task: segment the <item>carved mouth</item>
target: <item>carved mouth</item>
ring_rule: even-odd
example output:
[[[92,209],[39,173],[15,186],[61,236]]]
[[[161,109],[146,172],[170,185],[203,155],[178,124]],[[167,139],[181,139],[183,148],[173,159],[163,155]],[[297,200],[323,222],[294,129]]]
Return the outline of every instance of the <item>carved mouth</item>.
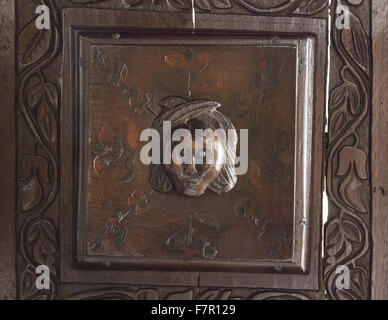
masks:
[[[198,192],[201,187],[201,180],[180,180],[180,183],[183,188],[182,189],[184,190],[182,190],[185,195],[192,196],[197,195]]]
[[[189,181],[186,180],[182,181],[185,187],[190,188],[197,188],[199,186],[200,182],[199,180],[193,180]]]

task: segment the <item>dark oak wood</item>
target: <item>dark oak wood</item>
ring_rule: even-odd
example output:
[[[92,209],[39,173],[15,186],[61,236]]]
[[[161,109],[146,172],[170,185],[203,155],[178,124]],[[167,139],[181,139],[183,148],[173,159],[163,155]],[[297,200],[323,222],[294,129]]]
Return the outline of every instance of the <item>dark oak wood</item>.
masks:
[[[268,34],[272,36],[279,34],[278,41],[282,41],[281,36],[304,38],[311,35],[316,37],[316,41],[311,40],[298,48],[302,53],[301,60],[305,52],[304,65],[309,65],[314,72],[314,88],[306,86],[308,82],[302,80],[298,86],[300,90],[298,112],[298,131],[296,148],[302,150],[303,159],[297,156],[297,181],[305,181],[296,183],[296,204],[295,230],[305,226],[305,233],[297,233],[296,246],[307,246],[302,250],[296,251],[305,274],[286,275],[288,267],[278,262],[267,262],[266,268],[275,268],[277,273],[247,275],[243,273],[228,274],[200,273],[196,271],[210,269],[211,262],[195,260],[189,263],[184,260],[174,262],[178,268],[195,271],[187,273],[164,272],[167,282],[173,277],[178,284],[186,284],[187,279],[196,279],[204,285],[229,286],[228,278],[233,277],[232,283],[239,283],[238,286],[289,288],[318,289],[319,255],[320,249],[320,211],[321,201],[319,196],[311,197],[307,194],[321,194],[322,178],[322,157],[324,95],[325,41],[325,20],[247,17],[241,23],[241,17],[237,16],[219,17],[215,18],[208,15],[197,14],[197,35],[187,35],[183,43],[187,45],[195,41],[199,44],[204,44],[207,38],[208,44],[241,45],[248,44],[253,45],[255,40]],[[141,33],[134,38],[139,40],[131,40],[131,28],[140,29],[151,36],[153,32],[164,39],[163,44],[174,39],[173,29],[183,31],[190,23],[187,16],[180,14],[149,13],[135,14],[128,11],[108,11],[79,9],[65,11],[65,49],[64,96],[63,120],[66,125],[62,126],[63,145],[63,187],[61,194],[66,196],[62,203],[63,246],[61,251],[66,264],[61,268],[64,281],[91,281],[94,271],[70,270],[70,266],[73,259],[72,249],[76,245],[70,236],[75,232],[75,226],[70,214],[79,210],[69,204],[85,203],[75,187],[88,166],[83,167],[82,171],[77,170],[78,163],[70,160],[80,158],[84,163],[85,156],[73,155],[75,150],[83,150],[77,147],[78,142],[77,132],[86,132],[88,120],[79,121],[72,110],[81,110],[87,114],[86,120],[90,116],[83,97],[80,101],[78,90],[77,61],[91,54],[82,47],[78,48],[78,39],[85,43],[84,48],[89,48],[92,44],[119,45],[123,46],[127,43],[146,43],[142,38]],[[153,269],[165,269],[170,260],[155,259],[147,260],[138,258],[126,260],[119,257],[83,257],[86,243],[81,235],[78,245],[82,264],[96,264],[100,269],[112,267],[123,269],[132,266],[145,271],[133,271],[107,272],[103,275],[113,283],[120,273],[120,281],[144,283],[143,277],[150,274],[147,284],[164,281],[160,274],[154,278],[154,272],[144,270]],[[242,271],[245,266],[230,260],[214,266],[212,271],[220,271],[227,268]],[[231,36],[243,30],[245,38],[224,40],[220,37]],[[314,92],[314,107],[309,106],[301,107],[304,103],[313,97]],[[298,76],[302,79],[312,78],[312,74],[305,73]],[[310,148],[313,156],[312,165],[304,160],[309,158]],[[310,134],[306,135],[314,126],[314,138],[310,141]],[[100,34],[93,37],[93,30],[98,26]],[[83,230],[86,222],[78,223],[79,230]],[[120,39],[112,39],[112,35],[120,33]],[[72,182],[69,169],[76,173]],[[301,211],[305,212],[305,218],[298,216]],[[314,49],[314,54],[309,54],[309,47]],[[86,75],[90,71],[85,69],[82,75]],[[306,259],[301,255],[302,251],[306,253]],[[298,207],[304,202],[306,207]],[[153,40],[156,46],[159,40]],[[85,211],[81,209],[81,218]],[[254,269],[254,263],[248,266]],[[79,51],[83,57],[77,56]],[[73,131],[73,139],[69,137]],[[302,189],[307,187],[308,193]]]
[[[359,1],[356,6],[349,4],[349,28],[337,28],[337,9],[342,1],[332,1],[331,63],[330,78],[330,91],[328,111],[328,144],[326,164],[327,176],[327,191],[329,202],[329,209],[328,220],[325,226],[325,239],[324,276],[325,285],[329,299],[368,299],[370,295],[371,261],[372,248],[371,235],[371,221],[372,217],[370,191],[371,184],[370,167],[370,116],[371,112],[372,56],[370,34],[370,1]],[[336,282],[341,273],[337,267],[349,267],[350,287],[347,291],[337,287]]]
[[[321,20],[310,21],[307,26],[302,20],[292,18],[292,22],[283,21],[281,22],[275,18],[270,19],[266,17],[260,22],[253,17],[247,17],[243,24],[243,30],[265,30],[273,24],[273,28],[270,33],[277,32],[284,35],[290,32],[289,36],[292,37],[292,34],[314,34],[317,41],[314,44],[316,49],[314,58],[317,70],[322,70],[325,68],[326,58],[325,49],[321,47],[325,44],[323,40],[326,36],[326,24]],[[310,273],[305,275],[292,275],[291,279],[284,275],[279,276],[269,273],[265,275],[266,283],[277,288],[281,288],[291,280],[296,285],[306,289],[310,288],[319,289],[319,282],[317,283],[314,278],[310,277],[315,271],[319,272],[320,268],[320,262],[318,257],[321,250],[320,242],[313,238],[319,231],[321,227],[319,215],[320,215],[322,201],[314,196],[312,196],[310,204],[311,212],[310,220],[312,223],[309,227],[308,236],[309,234],[310,258]],[[323,130],[324,116],[321,112],[324,108],[324,86],[325,80],[319,72],[315,74],[314,97],[314,114],[312,124],[314,128],[312,142],[313,166],[311,169],[311,176],[314,177],[308,185],[312,195],[321,193],[323,173],[322,168],[323,164],[320,151],[323,147],[323,138],[322,134]],[[226,286],[226,279],[231,278],[234,283],[255,282],[259,275],[257,274],[248,274],[238,275],[222,273],[201,273],[201,283],[205,286],[214,286],[218,284]],[[215,28],[220,28],[226,30],[235,30],[239,24],[240,16],[229,17],[226,22],[221,19],[215,18],[208,15],[203,15],[203,18],[198,21],[197,25],[198,29],[207,29],[211,26]],[[284,23],[287,27],[283,29]]]
[[[388,239],[387,235],[388,225],[388,202],[386,192],[388,189],[388,176],[386,168],[388,159],[388,146],[387,142],[388,134],[388,94],[387,89],[388,75],[386,71],[388,62],[388,4],[377,0],[372,0],[372,33],[373,55],[373,90],[372,113],[372,162],[371,166],[372,170],[372,200],[373,223],[372,227],[373,235],[372,294],[372,299],[388,299]]]
[[[70,104],[68,82],[61,74],[62,67],[73,65],[64,43],[75,43],[70,31],[62,27],[71,21],[77,26],[88,20],[92,31],[107,31],[100,23],[105,19],[104,10],[114,9],[115,15],[107,18],[112,35],[134,23],[142,23],[143,13],[160,12],[159,18],[147,20],[148,27],[171,32],[178,26],[190,32],[194,26],[203,33],[215,29],[227,34],[242,35],[253,30],[259,35],[267,34],[292,37],[318,35],[315,40],[319,48],[316,58],[322,69],[314,80],[318,82],[314,95],[316,105],[323,106],[325,82],[325,26],[329,1],[321,0],[307,1],[259,0],[253,5],[244,0],[225,0],[222,9],[216,1],[206,0],[195,4],[196,21],[192,20],[190,0],[180,2],[180,7],[144,0],[130,6],[125,1],[111,0],[82,1],[78,0],[50,1],[2,0],[0,6],[0,47],[1,143],[0,164],[3,170],[1,185],[0,244],[0,299],[88,299],[92,298],[147,299],[323,299],[325,290],[328,299],[349,299],[388,298],[387,287],[386,231],[387,226],[385,193],[387,189],[385,169],[386,145],[384,74],[386,45],[383,40],[386,27],[387,5],[381,0],[348,1],[351,21],[350,30],[335,29],[336,7],[345,1],[332,1],[331,69],[329,83],[329,131],[326,167],[330,211],[324,234],[325,258],[321,259],[319,214],[321,209],[322,179],[316,179],[311,188],[315,222],[309,232],[317,237],[306,239],[312,255],[305,274],[259,273],[142,271],[113,270],[109,261],[89,270],[76,264],[74,246],[77,220],[59,215],[71,205],[71,190],[61,192],[60,183],[71,183],[69,172],[62,164],[72,162],[70,150],[60,148],[71,139],[63,125],[73,128],[71,118],[61,117],[63,107]],[[314,117],[318,124],[313,130],[314,149],[313,170],[315,176],[323,175],[321,154],[323,147],[322,134],[324,118],[323,108]],[[52,30],[35,32],[35,7],[43,2],[51,8]],[[50,290],[38,290],[33,286],[36,276],[34,268],[41,264],[49,265],[52,279]],[[350,290],[336,289],[337,267],[343,265],[350,267]],[[66,8],[90,9],[92,14],[82,11],[72,11],[73,17],[66,16]],[[127,11],[136,12],[135,16],[128,15]],[[372,73],[372,55],[375,69]],[[374,88],[372,105],[372,83]]]
[[[0,202],[1,206],[0,221],[0,299],[16,299],[16,274],[15,255],[16,251],[15,236],[15,180],[16,176],[15,151],[16,146],[15,133],[15,49],[15,8],[13,0],[5,0],[0,2],[0,73],[1,77],[0,86],[0,139],[1,143],[0,160],[2,175],[0,181]]]

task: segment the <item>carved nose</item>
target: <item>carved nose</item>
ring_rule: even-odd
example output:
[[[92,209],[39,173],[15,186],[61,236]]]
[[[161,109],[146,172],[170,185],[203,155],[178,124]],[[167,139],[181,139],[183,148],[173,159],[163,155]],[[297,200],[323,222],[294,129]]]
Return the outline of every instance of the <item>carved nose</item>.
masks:
[[[195,164],[193,163],[189,164],[187,164],[185,168],[185,174],[190,175],[196,174],[197,172],[195,166]]]

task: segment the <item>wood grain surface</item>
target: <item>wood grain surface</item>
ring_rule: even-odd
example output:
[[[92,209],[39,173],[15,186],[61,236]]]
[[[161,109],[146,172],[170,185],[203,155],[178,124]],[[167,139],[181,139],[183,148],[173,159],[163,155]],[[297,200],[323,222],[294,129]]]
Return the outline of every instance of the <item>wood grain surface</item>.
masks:
[[[388,1],[372,0],[372,34],[374,73],[373,84],[372,131],[372,200],[373,223],[372,227],[374,248],[373,253],[372,278],[372,298],[388,300],[388,193],[388,174],[387,170],[388,158],[388,91],[387,89],[388,77],[387,67],[388,63]]]
[[[1,143],[0,154],[1,173],[0,186],[0,202],[1,206],[0,219],[0,299],[11,299],[16,297],[16,294],[15,237],[15,170],[16,166],[15,161],[15,58],[15,9],[13,0],[5,0],[0,2],[0,74],[1,78],[0,83],[0,139]]]

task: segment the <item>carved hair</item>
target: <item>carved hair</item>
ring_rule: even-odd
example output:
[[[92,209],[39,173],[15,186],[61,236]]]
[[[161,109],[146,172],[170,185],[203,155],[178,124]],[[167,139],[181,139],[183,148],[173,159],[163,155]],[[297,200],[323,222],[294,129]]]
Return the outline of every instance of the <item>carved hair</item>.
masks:
[[[225,152],[225,159],[222,170],[216,178],[209,184],[208,188],[218,194],[230,191],[237,184],[237,177],[235,171],[235,161],[237,138],[236,132],[234,126],[228,118],[216,109],[222,105],[216,101],[204,100],[187,101],[178,97],[171,97],[161,101],[160,105],[164,110],[152,124],[152,128],[157,129],[162,137],[162,133],[163,121],[171,121],[171,126],[174,130],[185,127],[192,132],[196,129],[206,129],[208,128],[213,130],[224,129],[227,135],[229,129],[232,129],[234,145],[221,139]],[[172,188],[172,184],[163,167],[161,164],[151,164],[149,180],[152,188],[160,192],[169,192]],[[199,123],[200,128],[192,126]]]

